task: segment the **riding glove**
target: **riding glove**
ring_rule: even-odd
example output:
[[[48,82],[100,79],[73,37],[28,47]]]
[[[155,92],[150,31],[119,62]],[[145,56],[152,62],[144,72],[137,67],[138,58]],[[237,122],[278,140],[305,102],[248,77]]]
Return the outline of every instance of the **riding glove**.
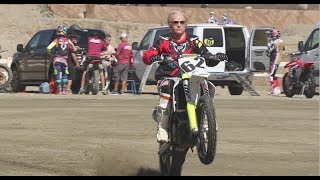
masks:
[[[228,59],[227,55],[223,53],[218,53],[215,55],[219,61],[227,61]]]
[[[155,63],[153,62],[158,62],[163,60],[160,55],[155,55],[149,58],[150,62]]]
[[[209,67],[213,67],[217,65],[220,61],[223,61],[228,60],[228,56],[227,58],[226,54],[222,53],[218,53],[214,55],[210,54],[207,54],[206,58],[205,56],[206,62],[206,63]]]

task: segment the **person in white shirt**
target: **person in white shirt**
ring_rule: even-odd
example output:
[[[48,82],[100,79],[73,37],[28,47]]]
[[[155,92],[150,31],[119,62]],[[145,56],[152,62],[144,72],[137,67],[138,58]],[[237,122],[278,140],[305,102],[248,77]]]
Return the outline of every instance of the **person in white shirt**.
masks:
[[[215,13],[212,11],[211,13],[210,11],[210,15],[208,19],[208,23],[217,23],[218,21],[215,17]]]

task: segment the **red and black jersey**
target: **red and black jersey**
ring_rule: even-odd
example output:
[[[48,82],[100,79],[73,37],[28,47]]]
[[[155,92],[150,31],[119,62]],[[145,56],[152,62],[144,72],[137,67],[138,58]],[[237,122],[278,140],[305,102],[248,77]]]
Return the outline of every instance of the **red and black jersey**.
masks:
[[[205,57],[212,55],[207,49],[203,43],[199,40],[198,36],[185,34],[185,38],[179,41],[174,39],[171,34],[166,34],[160,36],[159,40],[149,50],[145,51],[142,58],[144,63],[149,65],[153,63],[148,59],[155,55],[160,55],[164,53],[168,54],[173,57],[175,57],[179,54],[199,54]],[[164,77],[173,77],[180,76],[179,65],[177,60],[169,63],[160,63],[155,73],[155,78],[158,80]]]

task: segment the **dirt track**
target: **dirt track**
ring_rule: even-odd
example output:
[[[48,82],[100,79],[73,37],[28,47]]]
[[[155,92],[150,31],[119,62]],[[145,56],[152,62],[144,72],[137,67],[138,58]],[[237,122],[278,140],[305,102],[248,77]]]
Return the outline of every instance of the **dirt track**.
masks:
[[[131,95],[121,96],[83,96],[73,95],[67,96],[45,95],[30,93],[23,93],[19,94],[0,94],[0,142],[0,175],[12,175],[16,176],[25,175],[61,175],[65,176],[74,175],[159,175],[157,151],[158,145],[155,140],[156,124],[151,118],[151,113],[157,101],[157,96],[149,95],[135,96]],[[319,176],[319,96],[309,99],[297,97],[292,98],[280,97],[268,97],[264,91],[260,97],[252,97],[245,93],[241,96],[229,96],[223,89],[218,89],[215,104],[219,128],[217,153],[214,163],[208,166],[202,165],[198,159],[196,151],[192,154],[189,150],[183,171],[183,175],[232,175],[310,175]]]

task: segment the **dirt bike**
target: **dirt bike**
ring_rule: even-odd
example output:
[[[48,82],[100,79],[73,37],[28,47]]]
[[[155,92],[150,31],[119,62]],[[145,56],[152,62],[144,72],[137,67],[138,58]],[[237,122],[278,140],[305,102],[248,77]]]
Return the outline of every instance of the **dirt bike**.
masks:
[[[11,69],[5,64],[2,64],[0,61],[0,92],[4,91],[2,90],[8,91],[7,87],[8,88],[10,88],[10,84],[12,80],[13,76]],[[7,51],[8,50],[0,50],[0,53]],[[1,60],[1,56],[0,54],[0,58]]]
[[[199,159],[203,164],[207,165],[212,163],[215,157],[217,136],[217,127],[215,110],[213,102],[215,91],[215,86],[210,82],[206,80],[210,74],[204,69],[206,67],[205,58],[192,54],[190,55],[179,55],[177,59],[180,67],[181,77],[168,77],[169,81],[170,93],[172,98],[169,102],[169,123],[168,134],[169,138],[168,143],[162,142],[159,143],[159,158],[161,174],[165,176],[177,176],[181,175],[183,165],[187,151],[191,148],[192,150],[196,145]]]
[[[100,73],[103,69],[103,67],[100,59],[91,59],[90,62],[87,67],[87,72],[85,77],[84,92],[86,94],[92,93],[92,95],[97,95],[99,91],[100,87]]]
[[[315,78],[313,74],[314,70],[314,63],[312,62],[304,62],[298,59],[299,54],[293,53],[290,54],[291,58],[291,61],[287,63],[284,67],[289,69],[289,71],[285,73],[284,77],[283,78],[282,83],[284,94],[288,97],[292,97],[296,94],[304,95],[308,98],[312,98],[314,96],[315,92],[316,85],[315,82]]]

